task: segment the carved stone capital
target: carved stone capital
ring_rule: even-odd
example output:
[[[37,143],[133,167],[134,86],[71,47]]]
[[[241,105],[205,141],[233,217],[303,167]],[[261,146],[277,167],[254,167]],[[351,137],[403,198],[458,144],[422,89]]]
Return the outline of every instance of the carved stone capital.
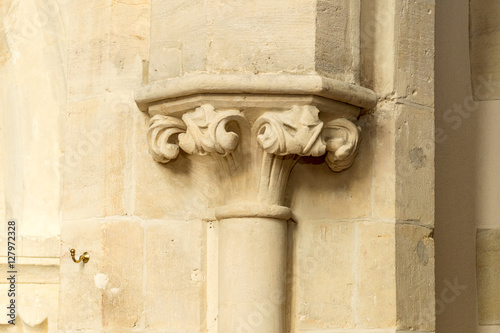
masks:
[[[332,171],[339,172],[348,168],[352,165],[356,156],[360,139],[360,128],[354,124],[362,108],[374,103],[375,95],[367,89],[315,76],[288,76],[200,75],[195,80],[191,77],[174,79],[170,82],[156,83],[138,92],[138,104],[142,107],[146,105],[151,118],[148,136],[149,150],[155,161],[166,164],[177,158],[181,149],[187,154],[210,155],[218,161],[221,185],[222,200],[227,207],[242,203],[267,205],[271,217],[275,212],[275,207],[283,204],[287,181],[292,168],[301,156],[325,157],[326,162]],[[220,210],[225,215],[240,214],[228,208]],[[290,82],[304,85],[301,89],[290,86]],[[201,85],[197,91],[195,81]]]
[[[321,156],[326,154],[326,162],[333,171],[338,172],[351,166],[357,153],[358,145],[360,138],[360,128],[345,118],[341,118],[329,121],[325,124],[319,118],[319,110],[314,106],[309,105],[303,106],[294,105],[290,110],[282,112],[270,111],[263,113],[255,122],[253,126],[253,134],[254,138],[262,149],[269,154],[280,156],[290,155],[307,156]],[[240,126],[246,126],[250,123],[239,110],[230,110],[216,111],[213,105],[205,104],[192,111],[183,114],[181,118],[163,115],[156,115],[151,118],[148,134],[149,151],[156,162],[167,163],[178,157],[180,147],[185,153],[202,155],[213,154],[221,156],[226,156],[230,153],[234,152],[239,143],[239,134],[227,129],[229,123],[234,122]]]

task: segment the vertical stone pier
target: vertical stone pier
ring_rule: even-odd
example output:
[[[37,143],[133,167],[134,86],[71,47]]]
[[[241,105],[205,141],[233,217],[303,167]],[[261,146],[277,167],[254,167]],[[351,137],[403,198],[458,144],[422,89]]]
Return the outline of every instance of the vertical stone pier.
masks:
[[[166,163],[176,158],[180,150],[192,154],[210,155],[217,160],[221,177],[219,196],[222,204],[214,210],[219,223],[218,272],[218,332],[282,333],[286,331],[287,222],[292,216],[291,209],[285,206],[284,198],[289,174],[300,156],[325,156],[329,165],[336,172],[350,167],[357,153],[360,129],[354,124],[362,109],[374,107],[376,100],[375,93],[359,86],[359,35],[360,1],[324,1],[308,0],[299,2],[283,1],[175,1],[171,2],[153,1],[152,11],[150,59],[147,65],[147,84],[135,94],[138,106],[152,116],[148,136],[150,151],[156,161]]]
[[[368,212],[361,205],[353,218],[316,218],[312,206],[307,209],[312,216],[300,216],[314,225],[331,225],[332,230],[340,228],[339,235],[321,226],[321,245],[326,251],[347,245],[345,254],[342,251],[331,254],[344,278],[324,278],[320,283],[329,285],[332,280],[334,297],[318,290],[305,294],[304,260],[299,252],[290,256],[290,248],[301,247],[307,253],[303,242],[314,242],[306,237],[299,220],[296,237],[300,245],[291,244],[287,223],[295,215],[285,199],[285,193],[293,193],[294,187],[287,188],[289,177],[299,160],[305,163],[325,163],[336,174],[352,167],[359,148],[361,129],[358,125],[359,116],[378,105],[376,92],[361,86],[360,80],[385,93],[388,86],[379,87],[380,82],[392,80],[398,90],[402,83],[395,75],[404,76],[393,68],[378,67],[382,58],[376,53],[381,51],[374,44],[377,37],[389,46],[399,35],[363,36],[363,28],[380,24],[379,7],[369,13],[360,1],[152,1],[150,57],[144,66],[144,85],[135,91],[136,105],[151,117],[148,133],[149,151],[156,162],[172,165],[187,155],[207,155],[216,161],[214,172],[220,181],[206,186],[216,186],[212,219],[218,221],[217,315],[210,319],[218,324],[208,332],[239,333],[282,333],[336,329],[340,331],[377,329],[390,333],[414,327],[432,329],[432,285],[425,282],[416,306],[408,308],[407,296],[413,280],[406,277],[424,270],[405,259],[418,250],[424,267],[432,254],[432,233],[413,234],[398,217],[406,204],[398,201],[400,196],[411,192],[398,169],[405,161],[397,162],[395,141],[390,141],[397,125],[390,112],[399,112],[398,97],[380,101],[387,122],[372,113],[365,123],[369,129],[368,140],[381,140],[367,143],[368,149],[378,155],[371,161],[365,156],[363,167],[367,168],[369,178],[357,171],[358,179],[342,180],[344,191],[352,199],[342,201],[362,202],[362,191],[345,191],[357,181],[371,191]],[[397,29],[396,9],[403,5],[390,3],[381,30]],[[323,259],[316,253],[312,259],[316,270]],[[294,178],[314,179],[315,175],[306,173]],[[298,274],[287,284],[287,273]],[[415,174],[407,173],[404,177],[410,181]],[[370,72],[361,80],[361,70]],[[333,244],[322,244],[330,236]],[[385,202],[379,205],[383,193],[386,193]],[[415,96],[421,87],[415,82]],[[377,134],[376,123],[383,127]],[[343,208],[332,202],[339,212]],[[410,153],[423,150],[416,147]],[[321,272],[314,279],[321,279]]]
[[[285,192],[290,173],[301,155],[323,158],[333,171],[338,172],[350,167],[357,153],[360,130],[354,123],[361,107],[335,101],[328,95],[343,96],[347,101],[355,98],[343,88],[351,88],[364,103],[373,103],[375,96],[370,90],[317,75],[220,75],[200,74],[195,76],[173,79],[150,86],[136,95],[139,105],[149,104],[149,112],[152,116],[148,136],[151,154],[157,162],[173,163],[181,150],[189,154],[209,155],[216,160],[220,181],[218,189],[221,204],[213,212],[219,222],[218,271],[218,326],[220,332],[285,332],[287,325],[285,310],[287,295],[286,281],[287,269],[287,222],[292,216],[291,208],[285,206]],[[164,95],[173,94],[184,96],[194,84],[198,83],[203,92],[202,96],[173,97],[158,102],[149,100]],[[242,90],[247,94],[231,93]]]

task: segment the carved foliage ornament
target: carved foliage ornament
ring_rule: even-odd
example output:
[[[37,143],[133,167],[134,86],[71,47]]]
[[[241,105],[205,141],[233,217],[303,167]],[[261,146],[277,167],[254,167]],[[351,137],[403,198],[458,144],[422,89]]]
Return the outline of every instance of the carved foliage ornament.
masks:
[[[257,119],[253,127],[255,137],[259,145],[268,153],[281,156],[288,155],[313,156],[321,156],[326,153],[326,162],[333,171],[338,172],[351,166],[357,153],[360,136],[360,129],[349,120],[342,118],[323,123],[319,118],[319,110],[313,106],[294,106],[291,110],[280,112],[266,112]],[[229,123],[236,122],[241,126],[247,122],[239,110],[233,110],[215,111],[213,105],[205,104],[182,116],[182,120],[171,116],[157,115],[151,118],[148,134],[149,150],[155,161],[162,163],[167,163],[178,156],[180,148],[189,154],[216,154],[224,156],[234,151],[238,145],[239,135],[227,129]]]
[[[167,163],[178,156],[180,148],[189,154],[195,154],[204,155],[215,153],[224,156],[233,151],[238,144],[239,137],[236,133],[227,131],[225,126],[230,122],[244,119],[238,110],[221,111],[216,112],[213,106],[207,104],[200,107],[196,108],[194,112],[189,112],[183,115],[181,120],[177,118],[170,116],[157,115],[151,118],[148,134],[148,138],[149,150],[155,161],[162,163]]]
[[[283,112],[268,112],[259,117],[254,126],[257,130],[257,141],[263,149],[269,153],[282,156],[292,154],[304,156],[320,156],[324,154],[326,146],[321,139],[321,135],[323,124],[318,118],[319,110],[312,106],[294,106],[291,110]]]

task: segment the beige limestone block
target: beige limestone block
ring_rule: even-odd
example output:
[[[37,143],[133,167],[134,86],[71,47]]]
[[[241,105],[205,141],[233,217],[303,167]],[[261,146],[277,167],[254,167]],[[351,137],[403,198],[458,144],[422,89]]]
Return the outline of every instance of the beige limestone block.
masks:
[[[145,227],[145,258],[144,262],[145,280],[143,297],[144,305],[145,321],[149,329],[163,330],[167,329],[172,332],[201,332],[206,328],[206,276],[207,272],[206,263],[206,222],[199,220],[182,221],[168,220],[159,220],[155,221],[147,221]]]
[[[434,268],[435,264],[434,255],[434,247],[433,230],[425,227],[407,224],[398,224],[396,227],[396,269],[397,317],[398,329],[429,331],[434,331],[435,327],[435,293]]]
[[[498,83],[500,80],[500,68],[498,64],[498,54],[500,50],[500,31],[498,30],[500,9],[500,2],[492,0],[470,0],[470,23],[469,27],[471,71],[474,98],[477,100],[495,100],[500,98],[500,89],[498,89]]]
[[[499,333],[500,331],[500,327],[497,325],[492,325],[486,326],[488,325],[484,325],[480,326],[477,326],[477,333]],[[474,324],[478,325],[475,323],[474,323]]]
[[[120,215],[133,210],[134,183],[132,153],[134,136],[127,133],[133,133],[133,119],[131,115],[137,112],[132,99],[131,89],[142,83],[136,78],[142,76],[143,62],[147,55],[149,39],[149,1],[136,1],[94,1],[68,4],[70,13],[74,20],[68,31],[69,41],[68,85],[69,93],[68,117],[65,125],[70,129],[67,133],[64,161],[65,179],[65,189],[70,195],[65,196],[65,218],[85,218],[95,216]]]
[[[217,73],[317,73],[354,83],[359,81],[359,1],[338,0],[332,1],[290,1],[282,0],[269,2],[262,0],[249,2],[227,1],[192,1],[179,0],[170,2],[152,1],[151,39],[149,66],[149,82],[202,71]]]
[[[23,235],[16,235],[16,255],[19,257],[42,258],[59,258],[60,252],[60,237],[27,236]],[[0,248],[7,249],[9,239],[5,236],[1,236],[0,239]],[[0,258],[6,256],[6,252],[0,254]]]
[[[59,324],[60,328],[66,330],[100,330],[104,328],[131,328],[140,322],[143,307],[142,298],[137,297],[142,293],[143,279],[143,264],[144,260],[143,243],[144,237],[140,221],[116,220],[99,220],[86,220],[64,221],[62,233],[64,238],[61,252],[61,282]],[[91,255],[88,263],[74,263],[69,254],[69,248],[75,248],[77,257],[85,251]]]
[[[416,224],[427,226],[432,226],[434,222],[434,120],[433,113],[421,109],[400,104],[396,106],[395,114],[396,120],[396,146],[395,150],[396,162],[396,216],[397,220],[410,221]]]
[[[69,101],[77,99],[88,98],[104,92],[109,86],[109,75],[110,65],[108,56],[110,51],[110,38],[111,0],[99,1],[95,1],[83,2],[70,2],[68,5],[68,15],[71,22],[68,27],[68,58],[67,81],[68,97]]]
[[[102,289],[98,289],[106,282],[106,275],[102,272],[104,256],[103,231],[103,223],[97,220],[76,220],[72,221],[64,221],[62,225],[61,270],[60,274],[59,315],[59,329],[70,332],[78,330],[102,330],[102,320],[103,304]],[[86,251],[91,255],[88,264],[74,264],[69,254],[71,248],[75,248],[77,257]]]
[[[357,327],[369,328],[392,327],[396,326],[396,279],[395,272],[396,258],[395,247],[396,241],[394,224],[390,223],[372,221],[358,224],[356,232],[357,236],[355,267],[355,295],[354,299],[355,303],[355,318]]]
[[[180,0],[170,1],[152,0],[151,5],[152,9],[151,20],[151,40],[149,62],[149,82],[171,77],[182,76],[184,73],[202,71],[206,70],[207,49],[209,45],[207,42],[209,25],[206,15],[208,8],[203,0]]]
[[[73,331],[79,329],[92,330],[100,330],[102,326],[102,290],[98,288],[94,280],[95,278],[105,280],[102,272],[103,252],[103,235],[102,224],[97,220],[86,220],[65,221],[62,225],[62,231],[63,239],[61,251],[61,272],[59,302],[59,329]],[[72,248],[76,249],[77,256],[86,251],[90,254],[90,261],[86,264],[74,264],[68,252]]]
[[[477,277],[478,299],[478,319],[480,325],[500,325],[500,231],[497,229],[478,229],[477,236]]]
[[[101,274],[105,275],[106,286],[102,289],[103,315],[102,313],[103,326],[107,329],[141,328],[141,319],[144,306],[142,296],[143,292],[144,248],[144,235],[141,221],[120,221],[104,222],[103,236],[104,248],[103,246],[104,265]],[[93,281],[96,282],[96,274]]]
[[[291,278],[293,282],[294,305],[291,312],[292,331],[317,330],[332,328],[355,328],[355,305],[353,301],[355,286],[354,270],[356,237],[355,230],[355,223],[347,222],[303,220],[299,222],[290,232],[294,233],[293,255],[294,259]]]
[[[230,1],[226,2],[214,1],[209,1],[207,18],[208,24],[208,45],[207,70],[213,72],[252,72],[256,73],[283,72],[310,72],[314,70],[315,48],[315,1],[288,1],[280,0],[271,2],[263,0],[258,0],[251,2]]]
[[[423,0],[419,1],[396,1],[395,38],[395,90],[397,98],[408,100],[409,102],[429,107],[434,107],[434,29],[435,9],[434,0]]]
[[[130,128],[132,124],[128,110],[123,110],[121,105],[111,98],[101,97],[72,102],[68,104],[68,114],[65,125],[66,133],[63,165],[64,179],[63,216],[64,220],[73,219],[80,219],[124,214],[126,210],[125,191],[125,173],[128,166],[125,159],[132,140],[125,130],[117,130]]]
[[[130,108],[134,108],[135,104],[131,97],[131,89],[136,88],[142,84],[141,78],[143,74],[144,61],[148,58],[150,31],[150,21],[151,9],[150,0],[131,0],[121,1],[113,1],[111,9],[110,27],[109,70],[107,77],[110,81],[109,88],[112,92],[122,93],[123,97]]]
[[[54,237],[26,236],[21,235],[17,240],[18,250],[18,256],[38,258],[59,258],[61,241],[59,236]],[[3,238],[0,241],[0,249],[4,243],[7,239]]]
[[[68,88],[70,100],[86,98],[107,92],[117,93],[121,90],[124,95],[130,95],[130,89],[142,84],[137,78],[142,76],[143,68],[143,60],[147,58],[149,39],[149,26],[150,6],[148,1],[136,0],[132,1],[95,1],[68,4],[70,16],[73,20],[68,29],[69,42],[68,65]]]
[[[361,52],[360,68],[361,76],[361,85],[372,89],[377,92],[380,96],[385,96],[392,93],[394,89],[395,55],[394,51],[396,46],[394,42],[395,30],[396,9],[395,0],[361,0],[360,48]]]
[[[315,59],[315,68],[317,72],[328,77],[334,77],[340,80],[353,83],[359,83],[360,67],[360,15],[361,13],[360,0],[316,0]]]

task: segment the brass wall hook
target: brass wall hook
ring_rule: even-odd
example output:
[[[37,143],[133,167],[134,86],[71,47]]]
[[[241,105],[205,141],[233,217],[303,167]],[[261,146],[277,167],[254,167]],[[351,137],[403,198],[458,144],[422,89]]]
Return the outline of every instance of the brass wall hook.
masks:
[[[75,258],[75,249],[71,249],[70,252],[72,258],[75,263],[80,263],[78,262],[83,261],[83,263],[87,263],[88,262],[90,258],[90,254],[88,252],[84,252],[83,255],[81,255],[77,261]]]

